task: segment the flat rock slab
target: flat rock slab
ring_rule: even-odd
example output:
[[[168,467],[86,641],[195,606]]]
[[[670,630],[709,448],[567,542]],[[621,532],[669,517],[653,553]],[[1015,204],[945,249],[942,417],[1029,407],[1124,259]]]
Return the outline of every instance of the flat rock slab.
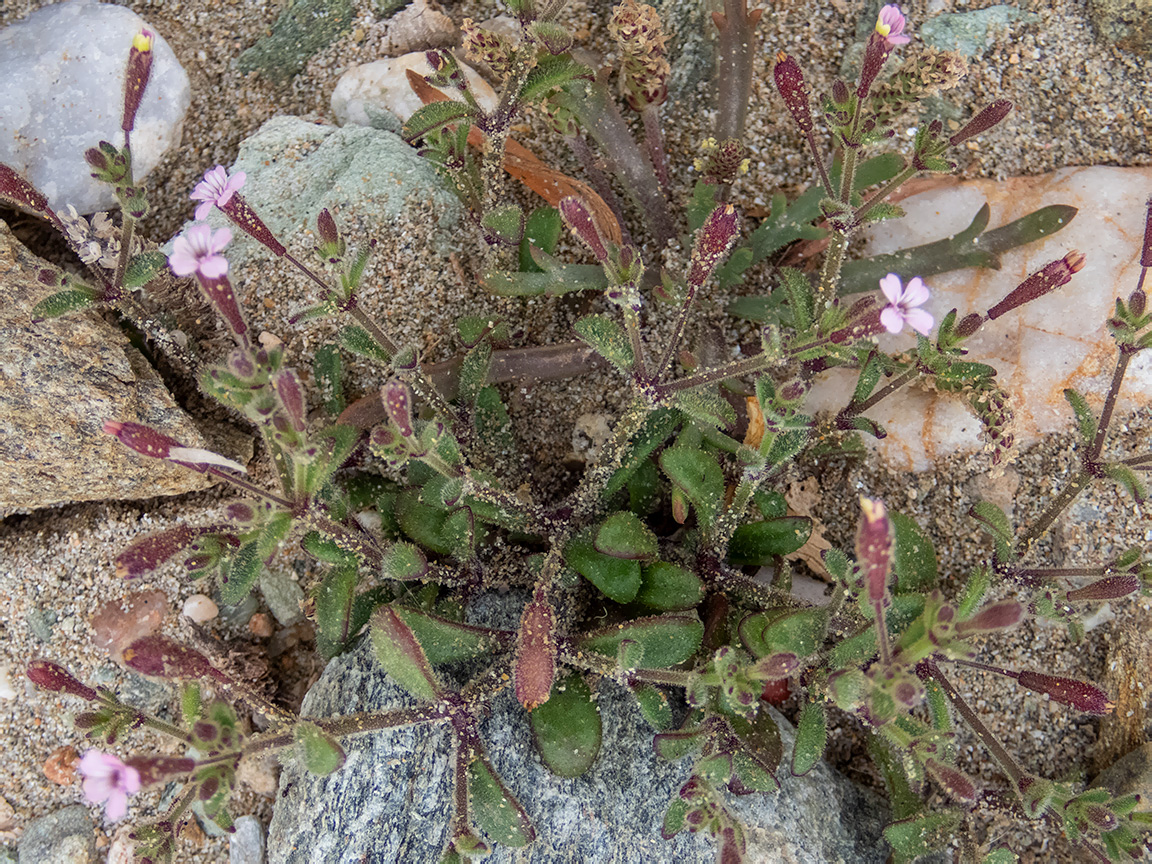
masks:
[[[651,729],[642,718],[632,696],[612,683],[602,682],[598,698],[604,725],[601,755],[588,773],[572,780],[554,776],[543,766],[532,744],[526,714],[507,691],[494,701],[491,717],[481,725],[481,737],[492,762],[537,827],[535,843],[519,850],[497,846],[486,862],[546,864],[613,864],[627,862],[713,863],[716,851],[712,840],[684,832],[668,842],[659,835],[665,809],[691,772],[691,759],[669,764],[655,756]],[[451,736],[442,727],[407,727],[344,741],[347,760],[340,770],[322,779],[308,774],[293,759],[283,768],[268,843],[268,859],[286,864],[349,862],[432,864],[440,859],[452,811]],[[748,861],[769,862],[881,864],[889,854],[881,835],[886,816],[880,804],[823,763],[804,778],[792,778],[787,770],[780,770],[781,792],[727,798],[747,830]],[[413,704],[377,665],[368,639],[330,664],[304,701],[302,715],[320,717]],[[791,751],[793,733],[779,716],[786,754]]]
[[[111,499],[141,499],[202,489],[210,485],[207,477],[164,461],[139,457],[101,430],[108,419],[145,423],[191,447],[209,446],[189,417],[175,404],[157,373],[129,343],[125,336],[96,313],[88,312],[36,323],[31,322],[31,309],[54,289],[35,281],[39,269],[48,265],[17,242],[5,223],[0,222],[0,516],[64,503]]]
[[[1152,194],[1152,168],[1089,167],[1065,169],[1038,177],[946,183],[899,201],[907,215],[880,224],[868,232],[866,254],[884,254],[945,238],[965,229],[985,201],[991,208],[990,228],[996,228],[1047,205],[1068,204],[1080,211],[1068,226],[1046,238],[1003,254],[1001,270],[969,269],[927,278],[931,296],[925,307],[938,323],[949,310],[956,307],[961,315],[988,310],[1034,271],[1076,249],[1087,256],[1086,266],[1067,285],[984,326],[967,344],[970,360],[992,364],[1012,398],[1017,446],[1026,447],[1053,433],[1073,430],[1073,415],[1062,393],[1066,387],[1079,390],[1098,413],[1109,385],[1117,348],[1105,325],[1117,297],[1125,298],[1137,286],[1147,198]],[[941,456],[981,451],[980,425],[960,396],[939,395],[922,389],[906,388],[866,413],[889,431],[888,438],[869,444],[895,469],[924,470]],[[1120,416],[1152,400],[1152,352],[1144,351],[1130,363],[1117,407]],[[809,409],[837,410],[849,402],[857,375],[836,371],[814,389]],[[892,351],[914,348],[914,339],[906,333],[880,338],[881,348]]]

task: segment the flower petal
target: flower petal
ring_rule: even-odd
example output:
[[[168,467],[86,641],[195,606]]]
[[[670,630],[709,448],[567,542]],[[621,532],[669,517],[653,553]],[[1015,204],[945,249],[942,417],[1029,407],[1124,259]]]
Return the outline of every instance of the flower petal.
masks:
[[[898,274],[890,273],[879,281],[880,288],[890,303],[899,303],[902,296],[903,288],[901,280]]]
[[[930,314],[921,309],[907,309],[903,314],[904,321],[915,331],[924,336],[928,336],[934,324],[934,319]]]
[[[898,308],[894,306],[887,306],[880,312],[880,321],[887,331],[894,334],[900,332],[903,326],[904,320],[904,316]]]
[[[929,290],[920,277],[913,277],[905,287],[901,303],[907,308],[921,305],[927,301],[929,297]]]

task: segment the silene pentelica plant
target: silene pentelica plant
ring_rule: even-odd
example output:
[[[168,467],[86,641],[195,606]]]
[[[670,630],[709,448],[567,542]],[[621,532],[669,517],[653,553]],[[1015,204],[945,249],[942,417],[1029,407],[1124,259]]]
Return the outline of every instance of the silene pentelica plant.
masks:
[[[884,834],[896,862],[942,847],[981,789],[957,765],[957,722],[968,727],[1017,793],[1002,805],[1028,819],[1049,819],[1098,861],[1139,858],[1152,820],[1137,799],[1038,776],[1009,753],[953,683],[969,667],[999,674],[1076,711],[1102,716],[1113,706],[1100,686],[1045,670],[1004,668],[986,660],[998,634],[1031,616],[1059,621],[1077,639],[1094,604],[1151,592],[1152,566],[1138,547],[1071,574],[1035,561],[1034,545],[1085,487],[1112,482],[1142,502],[1152,455],[1109,457],[1114,408],[1132,357],[1152,345],[1144,279],[1152,260],[1152,220],[1145,232],[1139,285],[1117,301],[1107,325],[1115,341],[1115,373],[1099,414],[1074,390],[1065,392],[1080,431],[1079,469],[1031,524],[1014,525],[995,504],[979,502],[969,514],[988,534],[988,551],[956,595],[941,591],[931,538],[891,503],[862,494],[855,546],[822,554],[834,591],[828,605],[812,606],[792,594],[789,556],[810,537],[811,519],[788,515],[779,484],[790,463],[815,451],[858,450],[859,437],[887,434],[863,412],[917,382],[960,395],[979,419],[993,463],[1010,454],[1012,405],[993,368],[967,356],[965,341],[1019,307],[1073,282],[1086,257],[1074,251],[1038,270],[989,309],[953,310],[936,322],[923,308],[932,274],[995,261],[995,252],[1039,238],[1072,216],[1070,207],[1037,211],[982,248],[980,218],[965,235],[885,259],[853,260],[851,242],[863,226],[902,213],[888,198],[913,176],[953,170],[948,151],[999,124],[1013,109],[1006,100],[980,107],[951,135],[934,120],[900,143],[891,124],[921,97],[952,86],[966,70],[959,54],[912,51],[898,7],[881,9],[855,79],[812,96],[797,58],[777,52],[772,72],[776,92],[807,142],[817,182],[794,201],[777,194],[758,225],[742,215],[732,182],[746,167],[745,121],[760,10],[729,0],[717,14],[716,130],[700,151],[691,195],[673,201],[662,126],[670,72],[660,18],[650,5],[626,0],[611,13],[619,66],[595,71],[573,57],[573,36],[556,20],[564,0],[504,0],[520,28],[519,41],[463,22],[463,54],[485,65],[500,88],[495,108],[482,108],[452,52],[428,51],[432,75],[408,77],[424,104],[406,123],[403,135],[450,183],[487,246],[482,282],[494,295],[603,295],[575,325],[579,348],[614,368],[630,401],[570,495],[543,500],[500,475],[500,457],[518,446],[492,367],[500,356],[545,379],[573,346],[513,346],[516,321],[462,317],[453,375],[437,377],[358,300],[372,241],[346,236],[327,209],[315,214],[316,258],[298,261],[243,197],[244,175],[213,166],[192,193],[197,221],[217,207],[234,227],[217,231],[199,220],[176,238],[169,256],[132,241],[148,209],[146,188],[133,176],[131,133],[152,64],[152,33],[139,32],[128,55],[121,144],[102,141],[85,154],[94,177],[113,186],[121,206],[117,250],[82,255],[85,277],[45,268],[40,279],[55,289],[34,311],[42,319],[96,306],[125,317],[159,345],[179,349],[140,305],[157,279],[179,277],[210,304],[235,346],[224,356],[196,359],[200,388],[259,432],[276,488],[249,480],[244,465],[112,416],[103,429],[137,454],[212,475],[236,489],[224,522],[174,527],[136,541],[118,555],[118,575],[134,580],[175,559],[228,605],[244,600],[273,551],[289,542],[328,568],[305,604],[326,658],[366,637],[381,667],[416,700],[415,707],[312,720],[255,697],[194,647],[160,634],[138,640],[123,653],[131,670],[181,682],[179,722],[164,721],[80,680],[48,658],[32,660],[26,674],[39,687],[78,699],[75,728],[94,745],[79,762],[85,795],[118,820],[139,788],[175,782],[181,789],[162,818],[134,828],[136,861],[170,862],[195,802],[223,828],[232,825],[229,804],[241,758],[273,751],[319,775],[342,770],[342,739],[415,724],[440,724],[452,732],[455,792],[443,809],[450,827],[443,864],[483,857],[493,845],[526,846],[542,831],[490,762],[478,724],[494,697],[510,687],[528,717],[542,761],[559,776],[579,776],[598,758],[602,722],[594,692],[608,682],[628,689],[650,725],[659,757],[692,761],[689,779],[667,805],[662,833],[707,832],[722,863],[746,860],[745,837],[727,796],[773,792],[779,772],[808,773],[823,756],[830,722],[858,724],[890,792],[893,820]],[[317,303],[296,316],[340,319],[340,342],[321,348],[302,377],[274,335],[253,333],[229,276],[228,243],[238,229],[315,282]],[[764,283],[729,310],[759,326],[759,349],[710,366],[684,340],[700,293],[754,276]],[[467,624],[469,602],[507,581],[486,565],[496,544],[521,556],[529,580],[515,630]],[[527,110],[545,120],[585,168],[583,180],[553,171],[509,136]],[[38,190],[0,164],[0,197],[51,222],[78,253],[88,253]],[[859,375],[852,398],[831,416],[805,414],[806,396],[831,366]],[[175,738],[178,756],[144,752],[123,760],[100,750],[142,726]],[[787,753],[763,695],[786,686],[801,699],[794,749]],[[341,359],[353,353],[378,364],[378,390],[346,404]],[[811,272],[771,264],[790,243],[823,240],[822,264]],[[888,355],[873,337],[910,328],[916,348]],[[530,213],[509,190],[506,172],[543,200]],[[735,401],[746,408],[748,434],[733,438]],[[680,267],[660,262],[671,243],[689,251]],[[235,708],[239,703],[264,715],[256,734]],[[1016,860],[1010,849],[985,850],[991,862]]]

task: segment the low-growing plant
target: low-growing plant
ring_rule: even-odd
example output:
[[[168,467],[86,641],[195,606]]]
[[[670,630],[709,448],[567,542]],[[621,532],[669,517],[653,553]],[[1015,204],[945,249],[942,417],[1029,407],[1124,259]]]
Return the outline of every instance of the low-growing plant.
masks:
[[[1152,815],[1135,811],[1139,799],[1040,778],[1014,759],[951,682],[956,668],[992,671],[1093,716],[1110,710],[1108,695],[1091,682],[981,662],[973,638],[1009,629],[1030,616],[1058,620],[1079,640],[1091,604],[1151,591],[1152,567],[1139,547],[1073,570],[1029,562],[1036,543],[1080,492],[1094,482],[1117,482],[1141,502],[1152,453],[1123,459],[1107,455],[1116,403],[1130,359],[1152,343],[1143,279],[1152,261],[1152,206],[1141,259],[1141,282],[1107,321],[1117,347],[1116,371],[1099,415],[1078,392],[1066,391],[1080,431],[1080,469],[1032,524],[1016,526],[990,501],[971,509],[992,545],[957,597],[944,594],[931,538],[912,520],[865,494],[854,548],[822,555],[834,589],[829,604],[815,607],[792,595],[789,556],[810,538],[811,519],[789,515],[778,485],[788,466],[817,449],[856,452],[859,436],[887,434],[865,411],[918,380],[965,397],[982,424],[993,463],[1010,453],[1012,407],[991,366],[967,359],[966,339],[1016,309],[1068,283],[1085,261],[1077,252],[1044,266],[988,310],[951,311],[938,323],[920,308],[929,295],[922,276],[996,262],[998,253],[1058,229],[1075,211],[1052,207],[991,233],[986,207],[962,235],[885,258],[848,261],[849,243],[864,225],[901,214],[887,198],[917,173],[951,171],[948,150],[1000,123],[1012,105],[996,101],[949,136],[937,120],[919,128],[909,151],[865,156],[892,141],[891,122],[926,93],[950,86],[965,70],[958,54],[915,54],[881,84],[880,72],[907,38],[897,6],[881,9],[855,85],[839,80],[814,111],[798,61],[781,52],[772,71],[777,90],[811,149],[820,181],[791,204],[777,194],[770,214],[744,236],[732,185],[745,162],[744,125],[760,11],[731,0],[713,17],[719,34],[716,133],[697,163],[700,178],[683,207],[674,207],[660,121],[669,72],[660,21],[652,7],[628,0],[612,14],[625,104],[639,115],[639,143],[613,92],[611,70],[592,71],[571,56],[572,37],[557,21],[561,1],[507,0],[522,29],[519,43],[464,22],[464,49],[503,82],[497,108],[482,109],[451,52],[428,52],[434,74],[411,82],[427,104],[407,121],[404,135],[449,178],[491,251],[482,281],[496,294],[602,293],[607,305],[575,323],[578,337],[618,373],[631,398],[572,495],[540,501],[502,476],[498,457],[517,446],[493,371],[494,357],[537,377],[572,373],[574,349],[510,348],[510,323],[481,316],[459,320],[460,357],[438,378],[358,302],[371,243],[354,250],[327,209],[316,215],[317,263],[295,259],[240,193],[246,178],[216,166],[193,191],[199,220],[213,207],[317,285],[321,301],[296,317],[342,316],[339,345],[317,351],[312,376],[323,392],[309,394],[277,338],[251,333],[223,255],[232,234],[199,221],[175,239],[172,255],[133,251],[134,226],[147,212],[145,188],[133,178],[130,135],[151,64],[151,34],[138,35],[128,61],[122,148],[104,141],[86,155],[96,178],[114,185],[122,206],[118,256],[89,264],[90,280],[46,269],[41,280],[59,289],[35,308],[40,318],[100,305],[137,320],[136,297],[164,268],[195,280],[236,344],[199,373],[201,389],[257,429],[279,485],[272,491],[246,478],[244,466],[136,423],[109,417],[104,430],[144,457],[171,460],[239,489],[223,523],[178,526],[136,541],[117,556],[117,574],[136,579],[175,558],[230,605],[244,601],[272,553],[289,539],[329,568],[308,601],[321,653],[332,658],[368,631],[378,662],[418,705],[335,718],[300,718],[250,692],[198,651],[162,634],[141,638],[124,651],[124,664],[140,673],[181,681],[181,725],[165,722],[41,659],[27,667],[34,684],[90,703],[74,722],[89,740],[111,746],[142,725],[176,738],[188,755],[84,756],[85,793],[117,819],[140,786],[177,780],[184,786],[163,818],[135,830],[137,861],[170,861],[193,802],[225,829],[240,759],[269,751],[292,753],[315,775],[340,769],[343,738],[414,724],[442,724],[452,731],[455,786],[445,863],[533,842],[537,827],[488,759],[478,725],[492,699],[510,686],[528,715],[542,761],[559,776],[579,776],[597,759],[603,726],[593,693],[601,680],[627,687],[654,731],[654,750],[667,760],[693,758],[691,774],[665,812],[663,835],[704,831],[716,837],[719,862],[744,860],[745,837],[724,796],[775,790],[780,769],[803,776],[823,758],[830,713],[841,712],[863,725],[890,793],[894,821],[884,832],[899,862],[940,846],[980,792],[956,764],[956,716],[974,733],[1010,781],[1027,818],[1047,818],[1102,861],[1138,857]],[[760,351],[710,368],[683,344],[700,292],[757,276],[762,293],[734,302],[732,312],[760,323]],[[469,601],[503,582],[485,566],[498,539],[519,553],[532,580],[516,631],[468,624]],[[551,169],[510,137],[512,123],[530,107],[549,122],[587,169],[588,183]],[[851,401],[830,417],[805,414],[806,396],[832,366],[859,375]],[[802,697],[794,751],[787,754],[763,696],[785,682]],[[380,390],[347,406],[342,378],[343,351],[379,362]],[[0,195],[46,218],[76,243],[41,193],[0,165]],[[768,264],[795,241],[827,241],[819,273]],[[918,335],[915,350],[888,355],[873,337],[908,326]],[[529,214],[505,188],[505,170],[548,202]],[[565,226],[596,262],[561,261],[555,250]],[[680,238],[691,251],[685,267],[653,266],[665,245]],[[267,731],[250,734],[227,694],[266,716]],[[462,661],[473,671],[461,687],[437,667]],[[749,433],[736,439],[734,401],[747,406]],[[923,792],[931,784],[954,804],[929,810]],[[671,337],[661,342],[649,318],[672,315]],[[986,599],[1001,585],[1013,599]],[[817,117],[832,140],[826,155]]]

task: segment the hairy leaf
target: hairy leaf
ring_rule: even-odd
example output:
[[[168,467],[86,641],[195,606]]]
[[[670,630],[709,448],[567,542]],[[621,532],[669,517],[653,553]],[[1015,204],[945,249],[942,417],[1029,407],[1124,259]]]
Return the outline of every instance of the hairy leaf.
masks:
[[[544,762],[554,774],[564,777],[576,777],[586,772],[597,758],[602,740],[602,726],[599,708],[588,685],[579,673],[573,673],[554,683],[549,699],[530,713],[529,717],[536,745]]]

